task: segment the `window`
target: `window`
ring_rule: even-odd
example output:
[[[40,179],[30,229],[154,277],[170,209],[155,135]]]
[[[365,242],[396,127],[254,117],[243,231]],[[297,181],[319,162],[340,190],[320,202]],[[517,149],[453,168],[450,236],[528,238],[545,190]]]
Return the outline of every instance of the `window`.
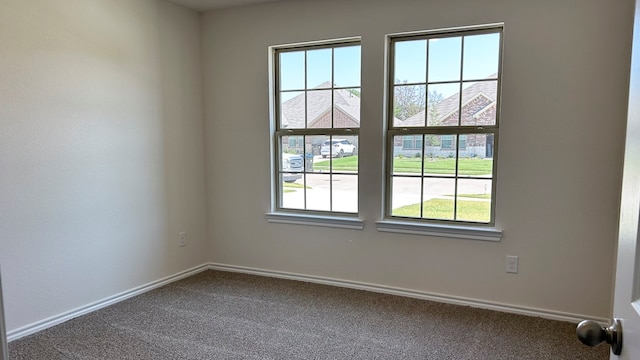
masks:
[[[442,135],[441,138],[441,149],[453,149],[453,135]]]
[[[476,225],[494,225],[496,161],[494,149],[497,145],[499,128],[500,70],[502,27],[485,27],[468,30],[394,36],[390,37],[389,102],[387,137],[387,173],[386,218],[431,223],[448,223]],[[417,149],[417,156],[406,156],[408,148]]]
[[[416,136],[410,135],[408,136],[404,136],[403,139],[403,146],[402,144],[403,149],[408,150],[414,150],[416,149],[421,150],[422,148],[422,136]]]
[[[276,123],[274,136],[275,152],[275,211],[354,216],[358,213],[358,150],[360,119],[360,44],[356,41],[342,41],[337,43],[278,48],[274,50],[275,117]]]

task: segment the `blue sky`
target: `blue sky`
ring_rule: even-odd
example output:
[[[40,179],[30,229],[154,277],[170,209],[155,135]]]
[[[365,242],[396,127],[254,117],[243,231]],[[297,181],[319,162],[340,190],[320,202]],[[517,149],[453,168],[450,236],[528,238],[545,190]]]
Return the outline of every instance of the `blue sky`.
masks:
[[[459,81],[462,55],[464,53],[462,80],[479,80],[497,73],[500,33],[469,35],[464,37],[464,52],[461,37],[399,41],[395,43],[395,59],[394,76],[396,83],[406,81],[410,83],[425,83],[428,70],[429,82],[446,81]],[[360,87],[361,63],[360,45],[334,48],[334,83],[340,87]],[[305,51],[283,52],[280,56],[281,78],[281,90],[299,90],[305,88]],[[307,60],[306,89],[313,88],[325,82],[331,82],[332,68],[332,49],[306,50]],[[430,85],[430,90],[435,89],[446,97],[459,91],[459,85],[455,84]],[[297,93],[282,97],[289,98]],[[429,49],[427,62],[427,44]]]
[[[339,47],[334,49],[334,63],[335,67],[334,76],[334,82],[336,86],[345,87],[360,87],[360,78],[361,74],[360,65],[361,61],[360,46],[353,46]],[[281,90],[305,89],[305,73],[304,71],[305,51],[290,52],[281,53],[280,61],[281,65]],[[325,82],[331,82],[332,60],[332,49],[307,50],[307,88],[313,88]]]

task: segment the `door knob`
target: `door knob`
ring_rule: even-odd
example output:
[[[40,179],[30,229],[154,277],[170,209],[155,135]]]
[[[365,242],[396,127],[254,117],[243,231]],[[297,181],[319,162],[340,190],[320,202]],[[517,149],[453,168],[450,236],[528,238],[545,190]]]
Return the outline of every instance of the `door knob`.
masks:
[[[605,342],[611,345],[611,351],[616,355],[620,355],[622,348],[622,327],[620,319],[614,319],[613,323],[608,327],[603,327],[595,321],[584,320],[577,325],[576,333],[580,341],[584,344],[590,346],[594,346],[599,344]]]

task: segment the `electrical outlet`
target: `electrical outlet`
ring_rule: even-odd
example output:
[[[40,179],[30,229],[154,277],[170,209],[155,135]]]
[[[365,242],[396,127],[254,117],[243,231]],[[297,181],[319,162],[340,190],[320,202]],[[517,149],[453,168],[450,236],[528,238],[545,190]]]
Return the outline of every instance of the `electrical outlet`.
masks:
[[[519,264],[519,260],[518,256],[507,255],[506,258],[506,272],[509,273],[518,273]]]
[[[177,235],[179,235],[178,241],[178,245],[181,247],[182,247],[186,246],[187,234],[186,232],[181,232]]]

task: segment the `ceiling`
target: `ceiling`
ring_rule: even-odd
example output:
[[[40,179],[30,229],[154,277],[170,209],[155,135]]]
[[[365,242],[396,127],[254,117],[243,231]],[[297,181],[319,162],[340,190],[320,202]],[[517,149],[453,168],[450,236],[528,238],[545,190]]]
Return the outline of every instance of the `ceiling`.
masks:
[[[225,8],[234,7],[253,4],[269,2],[277,1],[279,0],[168,0],[174,3],[199,11],[204,11]]]

